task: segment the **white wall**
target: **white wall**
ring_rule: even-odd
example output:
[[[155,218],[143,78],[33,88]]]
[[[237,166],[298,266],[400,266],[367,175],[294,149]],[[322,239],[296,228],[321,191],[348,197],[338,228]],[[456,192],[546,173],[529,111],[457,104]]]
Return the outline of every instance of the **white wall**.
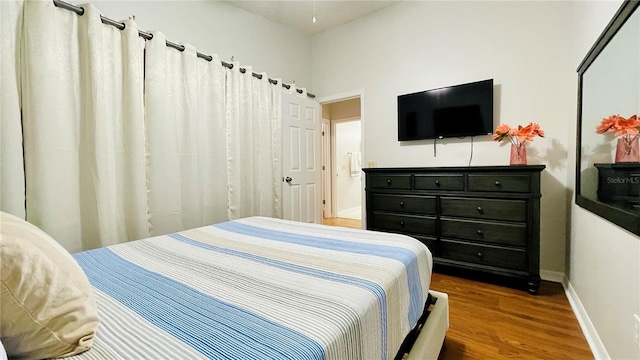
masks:
[[[156,30],[164,33],[169,41],[180,44],[189,43],[196,47],[203,54],[217,53],[223,61],[230,62],[232,56],[243,66],[251,66],[254,72],[266,72],[270,78],[281,78],[284,82],[289,84],[295,81],[297,87],[306,87],[312,94],[311,81],[311,41],[310,37],[220,1],[115,1],[88,1],[97,7],[103,15],[114,20],[120,20],[135,15],[135,20],[141,30],[146,31]]]
[[[640,238],[586,210],[573,203],[575,172],[568,171],[568,183],[570,190],[570,235],[568,245],[567,276],[599,337],[603,344],[606,352],[611,359],[640,359],[640,350],[633,340],[634,327],[633,314],[640,314]],[[610,2],[587,2],[576,15],[575,27],[579,29],[576,41],[583,49],[583,57],[621,5],[619,0]],[[575,159],[575,138],[570,138],[570,159]],[[576,129],[575,123],[571,123],[571,131],[575,133]]]
[[[336,189],[336,210],[338,217],[344,217],[344,211],[361,207],[361,200],[362,174],[359,170],[356,176],[351,175],[350,158],[349,153],[354,157],[356,153],[360,153],[361,145],[361,132],[359,119],[352,121],[344,121],[334,122],[335,156],[336,162],[335,166],[336,172],[336,177],[335,181]],[[356,215],[360,215],[359,209]]]
[[[321,97],[364,88],[365,145],[363,162],[376,161],[378,167],[431,166],[467,166],[471,155],[470,138],[439,141],[435,158],[432,141],[397,142],[396,97],[401,94],[490,78],[494,78],[496,101],[495,122],[514,125],[539,122],[547,135],[546,139],[538,138],[527,148],[529,163],[547,165],[542,179],[541,270],[564,272],[565,258],[566,173],[573,170],[574,163],[567,159],[568,122],[575,122],[578,61],[573,49],[574,30],[567,26],[567,20],[579,4],[571,2],[409,2],[399,3],[360,20],[313,37],[313,73],[314,91]],[[493,142],[490,135],[474,138],[472,165],[509,165],[509,147]]]
[[[633,313],[640,315],[640,239],[626,231],[581,208],[573,205],[573,225],[568,277],[587,314],[611,359],[640,359],[640,352],[633,339],[634,329]]]

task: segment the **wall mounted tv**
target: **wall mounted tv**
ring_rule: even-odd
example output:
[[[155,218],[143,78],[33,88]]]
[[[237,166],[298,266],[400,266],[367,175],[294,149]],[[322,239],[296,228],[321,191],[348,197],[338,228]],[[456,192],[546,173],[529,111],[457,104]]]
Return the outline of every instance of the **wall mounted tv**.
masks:
[[[493,130],[493,79],[440,88],[398,96],[397,104],[398,108],[398,141],[472,136],[492,134]]]

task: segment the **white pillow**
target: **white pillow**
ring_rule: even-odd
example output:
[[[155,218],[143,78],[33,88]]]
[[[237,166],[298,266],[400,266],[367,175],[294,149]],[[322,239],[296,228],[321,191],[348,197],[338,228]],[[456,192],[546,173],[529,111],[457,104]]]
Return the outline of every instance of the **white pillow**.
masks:
[[[0,360],[8,360],[7,354],[1,342],[0,343]]]
[[[93,290],[84,272],[75,260],[61,245],[35,226],[15,216],[0,211],[0,247],[1,263],[0,334],[2,343],[9,357],[46,358],[70,356],[87,350],[92,346],[94,334],[99,322]]]

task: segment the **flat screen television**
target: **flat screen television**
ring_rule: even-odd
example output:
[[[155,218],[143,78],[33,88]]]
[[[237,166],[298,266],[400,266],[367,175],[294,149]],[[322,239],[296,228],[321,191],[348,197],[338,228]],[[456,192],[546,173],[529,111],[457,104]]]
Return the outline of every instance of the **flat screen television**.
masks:
[[[493,79],[429,90],[398,96],[397,104],[398,108],[398,141],[472,136],[492,134],[493,130]]]

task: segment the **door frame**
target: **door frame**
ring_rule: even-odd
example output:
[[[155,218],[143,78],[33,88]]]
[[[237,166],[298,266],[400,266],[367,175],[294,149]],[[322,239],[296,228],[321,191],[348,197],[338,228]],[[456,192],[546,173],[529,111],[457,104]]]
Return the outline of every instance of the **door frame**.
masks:
[[[366,157],[366,138],[364,128],[365,130],[365,115],[364,108],[365,98],[364,89],[355,90],[346,92],[328,96],[316,98],[321,107],[322,105],[360,97],[360,115],[361,137],[361,147],[360,151],[362,155],[362,164],[367,164]],[[366,197],[364,185],[364,175],[360,178],[362,182],[361,187],[361,208],[362,213],[361,215],[363,228],[366,228]],[[332,161],[331,167],[334,166]],[[323,177],[322,181],[325,181]]]

